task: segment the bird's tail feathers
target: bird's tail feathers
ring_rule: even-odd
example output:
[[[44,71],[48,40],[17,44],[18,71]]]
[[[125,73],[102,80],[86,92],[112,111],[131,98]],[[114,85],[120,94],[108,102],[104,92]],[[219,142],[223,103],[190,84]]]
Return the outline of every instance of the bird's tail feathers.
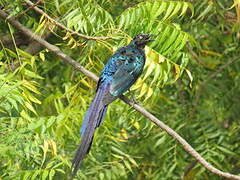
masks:
[[[78,169],[79,169],[81,162],[89,151],[92,143],[95,129],[99,126],[100,126],[103,119],[105,115],[107,109],[107,105],[102,104],[103,100],[102,99],[104,94],[106,90],[106,88],[99,88],[95,96],[93,101],[90,106],[84,119],[81,129],[81,142],[78,148],[72,163],[72,176],[73,178],[76,174]]]

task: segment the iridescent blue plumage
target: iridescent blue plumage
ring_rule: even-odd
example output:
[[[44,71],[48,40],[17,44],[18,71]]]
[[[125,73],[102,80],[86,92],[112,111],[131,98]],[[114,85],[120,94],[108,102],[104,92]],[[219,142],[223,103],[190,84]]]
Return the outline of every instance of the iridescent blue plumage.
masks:
[[[142,72],[145,62],[145,57],[144,48],[147,43],[153,41],[150,38],[151,34],[138,34],[130,43],[130,44],[117,50],[116,52],[109,60],[102,71],[100,77],[97,87],[97,91],[95,96],[87,112],[82,125],[81,130],[81,136],[82,136],[80,145],[77,151],[74,159],[72,164],[73,176],[75,175],[79,167],[81,162],[90,149],[94,134],[95,129],[101,124],[104,118],[105,114],[107,110],[107,106],[130,88],[136,81]]]

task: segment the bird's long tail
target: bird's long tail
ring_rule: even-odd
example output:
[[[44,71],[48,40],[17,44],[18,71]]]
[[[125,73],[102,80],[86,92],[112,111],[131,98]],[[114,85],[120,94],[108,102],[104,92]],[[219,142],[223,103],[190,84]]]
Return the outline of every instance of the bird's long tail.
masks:
[[[102,103],[103,102],[103,98],[106,91],[106,88],[99,88],[95,96],[93,101],[90,106],[84,119],[81,129],[81,142],[78,148],[72,163],[72,176],[73,178],[76,174],[78,169],[79,169],[81,162],[89,151],[91,146],[95,130],[101,123],[104,117],[107,110],[107,106]]]

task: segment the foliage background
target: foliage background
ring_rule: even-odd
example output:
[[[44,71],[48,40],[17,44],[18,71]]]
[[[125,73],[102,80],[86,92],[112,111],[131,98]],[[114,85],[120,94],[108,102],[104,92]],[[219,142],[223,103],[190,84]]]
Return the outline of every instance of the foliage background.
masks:
[[[116,49],[126,44],[136,34],[142,32],[159,34],[155,42],[146,48],[148,58],[144,73],[141,78],[132,89],[139,103],[179,133],[208,161],[218,168],[238,175],[240,168],[240,141],[239,126],[240,118],[239,107],[240,92],[239,79],[240,66],[238,61],[240,52],[239,40],[240,14],[240,6],[239,1],[220,0],[185,1],[146,1],[80,0],[76,1],[64,0],[46,0],[38,6],[48,14],[69,28],[84,34],[92,36],[110,36],[114,39],[96,41],[83,39],[69,34],[55,26],[44,17],[31,10],[24,12],[27,7],[22,0],[0,0],[0,5],[10,12],[10,16],[17,16],[21,23],[36,33],[45,36],[50,43],[54,44],[85,67],[98,75],[107,60]],[[63,62],[45,49],[37,49],[31,40],[23,36],[2,19],[0,19],[0,61],[0,179],[67,179],[70,169],[71,161],[79,141],[79,129],[85,112],[95,92],[95,83]],[[103,125],[97,130],[91,151],[78,174],[77,179],[142,179],[157,180],[176,179],[217,180],[221,178],[208,172],[183,150],[181,146],[165,133],[127,105],[117,99],[110,107]]]

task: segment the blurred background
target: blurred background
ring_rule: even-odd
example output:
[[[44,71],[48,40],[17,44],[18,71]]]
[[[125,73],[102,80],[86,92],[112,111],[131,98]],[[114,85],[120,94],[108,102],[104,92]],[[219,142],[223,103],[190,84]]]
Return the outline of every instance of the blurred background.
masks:
[[[33,2],[48,15],[70,29],[82,34],[97,37],[102,36],[111,38],[91,40],[77,36],[59,27],[45,15],[39,13],[29,6],[29,0],[0,0],[0,8],[11,16],[15,17],[21,24],[59,48],[87,69],[98,75],[106,62],[116,49],[127,44],[138,33],[150,33],[157,34],[156,40],[145,49],[147,57],[144,73],[131,90],[137,102],[176,131],[194,147],[206,160],[221,170],[236,174],[240,172],[240,43],[240,2],[236,0],[204,0],[152,1],[130,0],[45,0]],[[65,63],[56,56],[10,25],[4,18],[0,18],[0,160],[0,179],[19,179],[23,180],[32,179],[67,179],[70,171],[71,162],[80,139],[79,130],[85,113],[95,93],[96,83]],[[91,151],[81,167],[76,179],[117,180],[220,180],[220,177],[209,172],[204,168],[193,158],[171,137],[132,108],[118,99],[110,105],[106,118],[102,126],[96,132]],[[128,92],[126,96],[132,97]]]

